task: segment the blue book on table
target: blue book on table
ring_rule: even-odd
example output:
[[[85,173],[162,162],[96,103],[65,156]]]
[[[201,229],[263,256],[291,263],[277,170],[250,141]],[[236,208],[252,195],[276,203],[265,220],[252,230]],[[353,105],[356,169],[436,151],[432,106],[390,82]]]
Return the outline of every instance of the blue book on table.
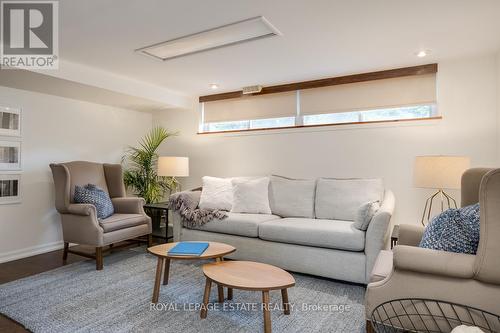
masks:
[[[185,256],[199,256],[209,247],[209,243],[205,242],[179,242],[179,243],[168,251],[169,256],[170,255]]]

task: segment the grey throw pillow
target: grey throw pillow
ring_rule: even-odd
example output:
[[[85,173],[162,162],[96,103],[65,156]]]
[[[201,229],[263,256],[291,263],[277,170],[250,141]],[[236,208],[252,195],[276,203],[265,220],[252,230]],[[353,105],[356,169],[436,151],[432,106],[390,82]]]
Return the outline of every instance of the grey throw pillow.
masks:
[[[98,219],[104,219],[114,214],[114,208],[109,194],[100,188],[93,184],[88,184],[84,186],[75,185],[74,200],[75,203],[90,204],[94,205],[96,209]]]
[[[316,180],[310,180],[292,179],[280,176],[273,175],[270,179],[269,194],[270,207],[273,214],[283,217],[297,217],[314,218],[314,200],[316,184]]]
[[[378,200],[382,202],[384,194],[384,187],[382,179],[346,179],[324,178],[318,178],[316,187],[315,208],[316,218],[325,219],[354,221],[359,207],[365,202]]]
[[[358,208],[357,212],[353,226],[357,229],[364,231],[366,231],[369,225],[369,224],[373,217],[380,208],[380,204],[379,201],[371,201],[363,204]]]

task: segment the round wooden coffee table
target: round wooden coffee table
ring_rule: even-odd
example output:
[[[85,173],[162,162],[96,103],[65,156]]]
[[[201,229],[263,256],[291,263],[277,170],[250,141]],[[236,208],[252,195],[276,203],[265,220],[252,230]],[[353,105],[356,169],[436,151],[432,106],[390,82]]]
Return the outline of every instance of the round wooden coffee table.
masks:
[[[271,321],[269,301],[269,291],[274,290],[281,290],[284,314],[288,315],[290,313],[287,289],[295,285],[295,281],[292,275],[280,268],[270,265],[261,263],[245,261],[221,261],[214,263],[210,263],[203,266],[203,270],[206,280],[203,303],[204,305],[201,310],[200,316],[203,320],[207,315],[207,309],[211,286],[212,282],[224,287],[228,287],[228,299],[232,299],[232,288],[236,289],[258,291],[262,291],[262,297],[264,321],[264,331],[267,333],[271,332]]]
[[[149,253],[153,254],[158,258],[156,270],[156,274],[152,299],[152,303],[157,303],[159,297],[161,276],[163,270],[163,285],[168,285],[170,262],[172,260],[191,260],[210,259],[214,259],[217,261],[221,261],[224,256],[236,251],[235,247],[223,243],[213,242],[208,242],[209,246],[201,256],[174,256],[168,255],[168,251],[179,243],[177,242],[173,242],[154,246],[147,249]],[[219,294],[219,299],[224,299],[223,286],[218,286]]]

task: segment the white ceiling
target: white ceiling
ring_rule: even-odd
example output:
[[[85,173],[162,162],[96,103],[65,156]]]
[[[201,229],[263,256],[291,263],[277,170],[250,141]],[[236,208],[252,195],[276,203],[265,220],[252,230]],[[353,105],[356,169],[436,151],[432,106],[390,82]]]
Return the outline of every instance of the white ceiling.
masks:
[[[244,86],[258,84],[267,85],[434,62],[446,59],[496,51],[500,49],[500,0],[371,0],[247,0],[140,0],[60,0],[60,54],[63,59],[104,70],[190,95],[214,94],[209,88],[209,83],[217,83],[221,86],[217,92],[237,90]],[[258,15],[264,15],[284,36],[259,40],[162,62],[134,53],[134,49]],[[431,49],[433,54],[422,61],[413,54],[420,49]]]

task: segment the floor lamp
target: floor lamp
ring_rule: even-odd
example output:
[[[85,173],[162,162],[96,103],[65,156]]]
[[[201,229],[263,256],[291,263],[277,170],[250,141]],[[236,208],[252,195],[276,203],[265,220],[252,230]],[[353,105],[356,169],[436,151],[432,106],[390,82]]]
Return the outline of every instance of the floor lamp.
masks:
[[[423,188],[436,189],[437,191],[428,198],[427,198],[421,220],[422,226],[430,221],[434,199],[439,198],[441,211],[444,211],[445,207],[450,208],[454,207],[457,208],[456,200],[450,195],[443,190],[446,189],[460,189],[461,185],[461,177],[464,171],[468,169],[470,165],[470,158],[463,156],[447,156],[440,155],[436,156],[417,156],[415,160],[414,173],[414,181],[415,187]]]

